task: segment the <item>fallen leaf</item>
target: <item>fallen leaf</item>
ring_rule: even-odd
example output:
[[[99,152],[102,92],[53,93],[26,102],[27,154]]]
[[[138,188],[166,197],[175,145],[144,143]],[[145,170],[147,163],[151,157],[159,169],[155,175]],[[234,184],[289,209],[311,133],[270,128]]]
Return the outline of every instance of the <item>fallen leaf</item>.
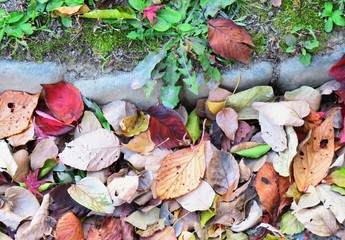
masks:
[[[325,237],[334,235],[337,231],[339,227],[337,223],[337,221],[331,210],[327,209],[323,206],[317,206],[317,207],[309,209],[303,209],[294,213],[295,216],[302,224],[307,229],[311,232],[319,236]]]
[[[295,181],[300,192],[304,192],[311,185],[316,186],[326,175],[332,163],[334,152],[334,135],[333,122],[334,109],[330,116],[318,127],[312,132],[310,137],[308,141],[299,149],[297,154],[294,159],[293,166],[293,170]]]
[[[238,124],[238,128],[236,132],[234,143],[237,144],[243,141],[248,141],[251,136],[254,129],[254,127],[249,125],[247,122],[243,121],[239,121]]]
[[[223,57],[227,59],[231,59],[240,61],[246,64],[250,63],[249,62],[249,56],[252,51],[247,45],[255,46],[254,45],[248,33],[241,27],[235,24],[232,20],[228,19],[219,18],[217,19],[212,19],[208,21],[208,40],[212,49],[217,53]]]
[[[159,145],[159,147],[168,149],[178,147],[183,145],[184,139],[189,137],[186,129],[178,113],[172,110],[161,105],[153,106],[148,109],[147,112],[150,116],[150,123],[149,128],[151,136],[152,141],[157,145]]]
[[[11,176],[13,177],[15,174],[18,168],[18,166],[11,153],[9,147],[5,141],[6,140],[0,140],[0,153],[1,151],[0,158],[0,170],[1,172],[5,171],[6,172]]]
[[[38,128],[42,131],[44,135],[57,136],[64,134],[68,132],[74,128],[74,126],[72,125],[66,124],[63,122],[51,116],[50,115],[38,110],[35,110],[36,114],[37,114],[34,119],[34,126]],[[36,128],[35,131],[36,133]]]
[[[95,178],[91,177],[86,177],[81,180],[72,186],[67,190],[71,197],[77,202],[81,205],[87,208],[97,212],[110,214],[113,213],[114,209],[110,195],[108,190],[102,182]]]
[[[252,227],[257,224],[260,220],[263,214],[263,212],[261,208],[258,205],[256,201],[253,201],[253,203],[250,209],[248,214],[247,219],[238,224],[234,224],[231,226],[231,230],[237,232],[242,232]]]
[[[83,100],[86,106],[94,113],[97,118],[99,122],[105,129],[110,131],[111,130],[109,122],[108,122],[103,113],[100,107],[95,103],[85,97],[83,97]],[[84,113],[85,114],[86,110]]]
[[[31,170],[25,179],[23,179],[23,183],[25,184],[29,191],[42,197],[44,196],[40,193],[40,192],[38,188],[44,184],[46,182],[41,180],[38,180],[38,177],[39,169],[36,169],[32,174]]]
[[[310,113],[302,120],[304,120],[304,124],[302,127],[296,128],[297,132],[309,133],[308,132],[309,130],[313,130],[317,127],[321,125],[323,121],[324,113],[320,112],[317,112],[312,109],[310,109]]]
[[[39,97],[40,93],[33,95],[28,94],[24,92],[6,91],[0,95],[0,110],[1,114],[0,119],[0,139],[14,135],[20,133],[28,127],[34,110],[38,102]]]
[[[154,150],[155,146],[151,139],[150,133],[148,130],[144,132],[142,132],[132,138],[128,143],[129,144],[123,144],[126,148],[132,151],[140,153],[148,153]]]
[[[332,185],[331,188],[331,190],[340,194],[344,196],[345,194],[345,188],[340,187],[336,185]]]
[[[309,107],[315,111],[317,111],[320,107],[321,98],[321,94],[315,89],[311,87],[307,86],[303,86],[299,88],[292,91],[288,91],[284,93],[284,99],[288,101],[299,101],[297,100],[306,101],[309,105]]]
[[[52,113],[53,116],[66,124],[76,123],[82,115],[84,110],[84,106],[82,98],[79,90],[70,83],[64,82],[59,82],[54,84],[43,84],[42,86],[45,92],[44,98],[47,106]]]
[[[340,60],[332,66],[328,74],[336,80],[340,82],[341,82],[345,81],[345,53]]]
[[[63,17],[67,17],[75,15],[80,15],[89,12],[90,10],[87,5],[83,4],[85,5],[71,6],[64,6],[56,8],[52,11],[52,16],[54,17],[58,16]]]
[[[155,24],[154,19],[155,18],[157,18],[157,14],[156,13],[159,9],[164,8],[164,5],[151,5],[147,6],[142,12],[143,12],[143,16],[142,20],[143,19],[147,18],[149,21],[152,27]]]
[[[13,158],[15,161],[18,167],[15,173],[15,174],[12,178],[13,181],[18,182],[22,182],[23,178],[24,178],[29,174],[30,166],[30,160],[28,151],[24,149],[21,149],[19,150],[13,154]]]
[[[297,153],[298,139],[293,127],[286,127],[285,130],[287,137],[287,145],[288,143],[287,149],[286,149],[282,152],[274,153],[274,156],[272,160],[275,171],[279,173],[280,177],[281,176],[287,177],[290,176],[290,172],[291,166],[293,159]]]
[[[191,137],[193,144],[200,138],[201,134],[200,121],[200,117],[197,115],[196,110],[195,108],[189,115],[188,117],[188,121],[186,125],[186,129]]]
[[[166,156],[164,160],[161,163],[156,180],[157,185],[156,186],[157,195],[162,199],[166,199],[175,198],[183,195],[188,193],[197,188],[201,181],[204,175],[206,167],[205,142],[201,141],[200,143],[192,148],[187,148],[179,150]]]
[[[303,224],[292,214],[292,211],[288,211],[282,216],[281,223],[281,227],[280,229],[282,233],[287,234],[291,236],[297,234],[301,232],[305,229]]]
[[[128,117],[125,118],[120,121],[120,125],[121,131],[117,133],[119,134],[122,134],[126,136],[127,137],[131,137],[147,130],[149,125],[149,116],[144,114],[143,112],[140,112],[140,114],[138,117],[137,115]]]
[[[64,150],[59,155],[61,162],[77,169],[91,171],[97,171],[105,168],[109,166],[113,163],[119,158],[120,152],[120,144],[118,139],[113,133],[106,130],[102,128],[83,135],[76,139],[70,142],[67,142]]]
[[[217,113],[216,118],[217,123],[222,130],[228,138],[232,141],[235,139],[235,135],[237,130],[238,130],[238,117],[236,112],[231,108],[225,108],[223,109]]]
[[[99,19],[115,19],[119,20],[128,19],[136,19],[136,15],[133,9],[129,7],[115,6],[117,7],[115,7],[111,9],[99,10],[101,9],[96,9],[82,15],[80,16],[84,18]]]
[[[121,131],[120,124],[121,120],[126,117],[133,116],[137,115],[137,108],[134,104],[124,101],[120,100],[116,100],[114,101],[109,103],[103,106],[102,105],[102,110],[106,119],[110,124],[113,128],[115,132],[117,132]]]
[[[212,157],[207,167],[206,176],[208,181],[212,187],[218,194],[222,195],[226,194],[230,186],[234,183],[234,188],[236,189],[240,177],[239,172],[239,166],[235,158],[229,153],[213,148],[214,152]]]
[[[341,187],[345,187],[345,167],[342,168],[333,172],[328,176],[324,179],[326,184],[336,184],[336,185]]]
[[[275,125],[294,126],[301,126],[305,123],[302,118],[306,117],[310,111],[309,104],[304,101],[290,101],[286,102],[275,102],[271,103],[261,102],[256,102],[252,104],[252,108],[256,109],[262,115],[266,117],[269,122]]]
[[[136,211],[131,214],[127,217],[126,216],[125,221],[133,225],[133,226],[142,230],[146,230],[148,226],[153,224],[157,222],[159,219],[160,209],[156,207],[145,213],[139,210]]]
[[[85,111],[83,115],[83,117],[80,124],[77,126],[74,132],[74,137],[75,139],[83,135],[91,132],[98,129],[102,128],[102,127],[96,116],[90,111]]]
[[[320,199],[316,190],[314,186],[309,186],[307,192],[300,196],[298,202],[296,211],[297,210],[305,209],[317,206],[320,202]]]
[[[28,142],[34,139],[34,127],[32,123],[30,123],[27,129],[26,129],[22,132],[18,134],[14,135],[11,136],[7,138],[7,141],[12,145],[10,146],[17,147],[23,145],[24,145]]]
[[[270,0],[270,2],[271,2],[273,6],[278,7],[280,7],[282,2],[282,0]]]
[[[141,238],[141,240],[176,240],[176,234],[174,228],[170,226],[167,226],[166,228],[161,231],[157,232],[154,236],[146,238]]]
[[[239,120],[254,119],[258,119],[258,112],[251,107],[254,102],[270,102],[274,100],[274,95],[273,88],[269,86],[257,86],[234,94],[230,96],[226,99],[225,107],[229,107],[233,109],[237,112]]]
[[[30,160],[31,170],[35,170],[41,167],[47,159],[51,159],[57,157],[58,153],[58,148],[52,139],[45,139],[38,143],[30,155]]]
[[[258,172],[256,176],[255,183],[255,187],[260,199],[261,204],[262,204],[269,214],[273,217],[273,221],[276,221],[279,216],[281,212],[282,208],[291,203],[290,201],[285,195],[289,187],[290,183],[289,179],[279,176],[275,171],[272,163],[266,162],[263,166]]]
[[[197,188],[183,196],[179,197],[175,199],[182,207],[190,212],[201,211],[202,211],[206,210],[210,208],[216,195],[212,188],[207,182],[202,180],[200,184]]]
[[[249,180],[251,176],[252,172],[250,168],[246,165],[245,164],[243,159],[242,159],[239,164],[240,174],[240,182],[245,182]]]
[[[332,81],[329,81],[325,83],[316,89],[320,92],[321,95],[329,95],[336,91],[337,90],[341,87],[341,83],[335,80],[330,80]]]
[[[68,213],[64,215],[58,220],[56,228],[56,239],[59,240],[73,239],[78,240],[82,240],[84,239],[84,235],[83,231],[82,224],[78,218],[71,212]]]
[[[137,192],[139,185],[139,177],[137,176],[125,176],[123,177],[119,177],[115,178],[109,183],[108,184],[107,188],[113,201],[113,205],[115,206],[119,206],[124,203],[126,202],[131,203],[133,199],[133,197]]]
[[[271,148],[268,144],[261,144],[253,142],[243,142],[235,146],[231,149],[231,153],[234,153],[241,156],[249,158],[259,158],[268,152]]]

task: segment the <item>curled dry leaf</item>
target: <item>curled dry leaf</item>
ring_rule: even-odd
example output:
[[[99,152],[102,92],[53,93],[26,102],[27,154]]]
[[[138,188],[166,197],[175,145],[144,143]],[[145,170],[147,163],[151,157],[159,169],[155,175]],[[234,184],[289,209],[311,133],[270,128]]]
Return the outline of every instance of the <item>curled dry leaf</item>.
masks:
[[[315,89],[311,87],[307,86],[303,86],[299,88],[292,91],[285,92],[284,96],[285,100],[289,101],[293,101],[300,100],[305,101],[309,104],[310,108],[316,111],[319,109],[321,101],[321,94]]]
[[[84,240],[84,235],[82,225],[79,219],[72,213],[74,212],[70,212],[64,215],[58,220],[56,230],[56,239],[59,240],[73,239],[74,240]]]
[[[131,137],[147,130],[149,125],[149,116],[144,114],[143,112],[140,112],[140,114],[138,117],[137,115],[128,117],[125,118],[120,121],[120,125],[121,131],[118,133],[124,135],[127,137]]]
[[[168,155],[161,163],[156,180],[157,185],[156,186],[157,195],[162,199],[167,199],[179,197],[197,188],[201,181],[204,175],[206,167],[205,142],[201,141],[198,145],[188,148],[182,149]]]
[[[257,224],[260,220],[262,216],[263,212],[261,208],[259,206],[256,201],[253,201],[253,203],[249,211],[249,213],[246,220],[242,221],[241,223],[232,225],[231,230],[237,232],[242,232],[252,227]]]
[[[217,113],[216,117],[216,121],[219,126],[225,134],[231,141],[235,139],[235,135],[238,128],[238,116],[236,112],[231,108],[225,108],[223,109]]]
[[[247,45],[255,46],[254,45],[248,33],[241,27],[235,24],[232,20],[219,18],[220,19],[212,19],[208,21],[208,40],[212,49],[223,57],[227,59],[231,59],[240,61],[246,64],[250,63],[249,62],[249,56],[252,51]]]
[[[3,172],[3,171],[7,172],[10,176],[14,176],[18,168],[18,166],[12,155],[11,151],[10,151],[9,147],[5,141],[6,140],[0,140],[0,153],[1,151],[0,158],[0,171]]]
[[[90,10],[87,5],[80,5],[76,6],[65,6],[56,8],[52,11],[52,15],[54,16],[67,17],[75,15],[80,15],[89,12]]]
[[[124,177],[119,177],[115,178],[109,183],[107,187],[110,194],[112,198],[114,207],[115,206],[119,206],[125,202],[129,202],[128,203],[132,202],[133,198],[137,192],[139,184],[139,177],[137,176],[126,176]]]
[[[326,175],[331,165],[333,160],[334,150],[334,138],[333,117],[335,110],[333,110],[329,117],[318,127],[312,132],[310,137],[308,141],[300,148],[296,156],[294,157],[293,170],[295,181],[299,190],[304,193],[310,185],[316,186]]]
[[[40,93],[33,95],[28,94],[23,92],[10,91],[6,91],[0,95],[0,113],[1,111],[0,120],[0,139],[14,135],[19,133],[26,129],[29,125],[33,112],[38,102],[39,97]]]
[[[66,146],[62,153],[58,154],[61,162],[77,169],[91,171],[96,171],[100,170],[109,166],[116,161],[119,157],[120,153],[120,149],[119,140],[113,133],[106,130],[102,128],[81,136],[78,138],[66,144]]]
[[[13,157],[18,167],[16,171],[14,176],[12,178],[13,181],[18,182],[22,182],[24,178],[28,176],[30,169],[30,160],[28,151],[24,149],[21,149],[19,150],[13,154]]]

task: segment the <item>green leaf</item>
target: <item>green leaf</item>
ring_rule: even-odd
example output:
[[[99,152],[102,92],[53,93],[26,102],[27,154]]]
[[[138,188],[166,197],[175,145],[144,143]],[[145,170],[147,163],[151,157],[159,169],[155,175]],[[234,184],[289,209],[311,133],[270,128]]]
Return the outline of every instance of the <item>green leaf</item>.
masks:
[[[178,97],[180,92],[181,86],[169,85],[168,86],[164,86],[162,89],[162,104],[165,106],[173,109],[178,103],[179,101],[179,97]]]
[[[181,14],[177,11],[174,10],[169,7],[165,7],[165,8],[160,10],[157,15],[165,20],[166,22],[171,23],[179,23],[181,20]]]
[[[271,235],[272,234],[267,234],[265,238],[262,240],[284,240],[287,239],[282,237]]]
[[[190,41],[190,44],[194,52],[198,55],[203,55],[204,57],[204,54],[206,47],[205,45],[200,43],[196,41]]]
[[[183,81],[188,85],[188,90],[189,90],[195,94],[196,95],[198,95],[198,84],[196,80],[196,74],[194,70],[191,74],[188,73],[184,79],[183,77]]]
[[[168,30],[170,27],[171,29],[171,24],[164,19],[158,16],[157,19],[158,19],[155,25],[151,27],[155,30],[159,32],[164,32]]]
[[[9,36],[13,36],[17,38],[22,38],[24,36],[23,31],[19,28],[21,27],[15,26],[7,26],[5,27],[5,31]]]
[[[0,43],[1,43],[5,32],[5,28],[0,28]]]
[[[102,127],[109,131],[111,130],[109,122],[106,119],[100,107],[95,103],[89,100],[85,97],[83,97],[83,100],[85,104],[88,108],[92,110],[92,111],[95,115],[100,123],[101,123]]]
[[[339,26],[345,26],[345,20],[343,16],[341,15],[343,15],[343,11],[342,10],[338,10],[334,12],[331,17],[334,23]]]
[[[319,45],[319,41],[315,40],[313,41],[306,41],[304,44],[305,48],[311,50],[318,47]]]
[[[50,172],[53,168],[57,166],[59,164],[53,159],[48,159],[44,162],[43,166],[40,167],[39,176],[38,174],[38,179],[41,179]]]
[[[194,145],[198,139],[199,139],[201,135],[200,118],[197,114],[195,108],[189,115],[188,117],[188,121],[186,125],[186,128],[188,132],[192,139]]]
[[[64,27],[69,28],[72,26],[72,21],[70,17],[63,17],[62,16],[61,21]]]
[[[108,190],[102,182],[96,178],[92,177],[85,177],[77,183],[73,185],[67,190],[70,196],[77,202],[81,205],[87,208],[97,212],[111,214],[114,212],[114,208],[111,197]]]
[[[25,34],[29,35],[33,34],[33,30],[36,29],[30,24],[32,23],[22,23],[24,24],[20,24],[19,26],[21,29]]]
[[[333,10],[333,4],[330,2],[326,2],[324,5],[325,11],[328,12],[332,12]]]
[[[10,23],[14,23],[19,21],[24,15],[23,13],[19,12],[11,12],[10,15],[10,17],[8,21],[6,22]]]
[[[281,225],[281,229],[280,227],[281,232],[286,234],[290,235],[290,236],[301,232],[305,229],[303,224],[299,222],[297,218],[292,214],[292,211],[288,211],[282,216]]]
[[[36,189],[40,192],[41,192],[45,191],[52,187],[56,185],[56,183],[46,182],[48,183],[45,183],[41,185]]]
[[[141,0],[129,0],[128,3],[136,10],[140,12],[144,10],[147,6],[148,5],[145,1]]]
[[[238,151],[234,152],[234,153],[243,157],[252,158],[258,158],[266,154],[271,148],[268,144],[262,144],[254,147]]]
[[[258,119],[258,115],[257,111],[251,108],[252,103],[257,102],[269,102],[273,101],[275,97],[274,95],[273,88],[269,86],[257,86],[247,90],[234,94],[230,96],[226,99],[225,107],[229,107],[234,109],[238,114],[239,120],[252,119]]]
[[[82,15],[81,16],[81,17],[86,18],[108,19],[136,19],[136,17],[135,13],[132,8],[118,6],[114,9],[98,10],[94,10],[89,12]]]
[[[325,31],[328,33],[332,31],[333,27],[333,22],[331,18],[329,18],[325,24]]]
[[[340,187],[344,187],[345,189],[345,167],[342,168],[331,173],[330,176],[327,177],[327,179],[332,180],[330,181]]]
[[[51,12],[55,9],[62,6],[64,2],[60,0],[52,0],[48,1],[48,2],[46,6],[46,10],[49,12]]]
[[[218,11],[236,2],[236,0],[211,0],[207,1],[201,1],[201,7],[206,9],[204,11],[204,16],[206,17],[210,16],[213,17],[218,13]]]
[[[337,186],[338,185],[332,185],[330,189],[333,191],[338,193],[344,196],[345,194],[345,188]]]
[[[207,222],[213,217],[216,215],[216,211],[213,209],[214,210],[210,210],[202,211],[201,213],[200,220],[200,224],[203,229],[205,227]]]
[[[65,0],[66,5],[69,6],[75,6],[82,5],[84,4],[84,0]]]
[[[159,219],[160,209],[156,207],[145,213],[139,210],[136,211],[131,214],[127,217],[126,216],[125,221],[129,223],[135,227],[144,230],[146,230],[148,226],[153,224],[157,222]]]
[[[146,84],[144,83],[148,82],[151,77],[151,73],[158,63],[162,61],[165,57],[166,55],[166,51],[164,47],[159,52],[155,51],[150,53],[134,68],[130,74],[131,88],[132,89],[137,89],[141,88]]]
[[[309,53],[305,52],[306,53],[299,56],[299,61],[305,66],[309,66],[311,63],[311,55]]]
[[[185,23],[181,24],[180,24],[177,26],[178,30],[183,31],[181,32],[186,32],[191,31],[195,28],[190,24]]]

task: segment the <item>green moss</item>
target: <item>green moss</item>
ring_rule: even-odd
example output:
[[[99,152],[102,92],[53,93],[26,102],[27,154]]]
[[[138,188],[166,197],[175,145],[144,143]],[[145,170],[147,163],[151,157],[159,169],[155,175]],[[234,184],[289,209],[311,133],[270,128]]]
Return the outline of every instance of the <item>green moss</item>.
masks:
[[[253,48],[254,51],[259,54],[266,52],[267,48],[267,38],[263,35],[265,34],[259,33],[254,33],[251,31],[249,31],[249,33],[252,37],[252,40],[255,46]]]

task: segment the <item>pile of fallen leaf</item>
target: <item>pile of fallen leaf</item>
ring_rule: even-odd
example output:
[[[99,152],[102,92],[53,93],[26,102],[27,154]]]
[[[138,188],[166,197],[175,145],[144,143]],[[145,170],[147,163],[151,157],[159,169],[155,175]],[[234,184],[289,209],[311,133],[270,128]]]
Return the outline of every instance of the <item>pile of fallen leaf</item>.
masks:
[[[184,107],[173,110],[159,105],[143,110],[128,102],[117,100],[100,107],[82,96],[72,84],[64,82],[43,86],[43,92],[32,95],[23,92],[7,91],[0,95],[0,180],[1,194],[0,203],[1,239],[159,239],[248,239],[247,230],[256,228],[250,239],[284,239],[289,235],[303,233],[307,239],[309,232],[321,236],[338,236],[345,239],[345,175],[344,148],[345,136],[343,132],[345,88],[345,54],[340,61],[332,67],[330,74],[335,80],[328,82],[317,89],[305,86],[276,97],[271,86],[257,86],[235,94],[220,88],[210,92],[208,99],[199,100],[195,109],[189,115]]]

